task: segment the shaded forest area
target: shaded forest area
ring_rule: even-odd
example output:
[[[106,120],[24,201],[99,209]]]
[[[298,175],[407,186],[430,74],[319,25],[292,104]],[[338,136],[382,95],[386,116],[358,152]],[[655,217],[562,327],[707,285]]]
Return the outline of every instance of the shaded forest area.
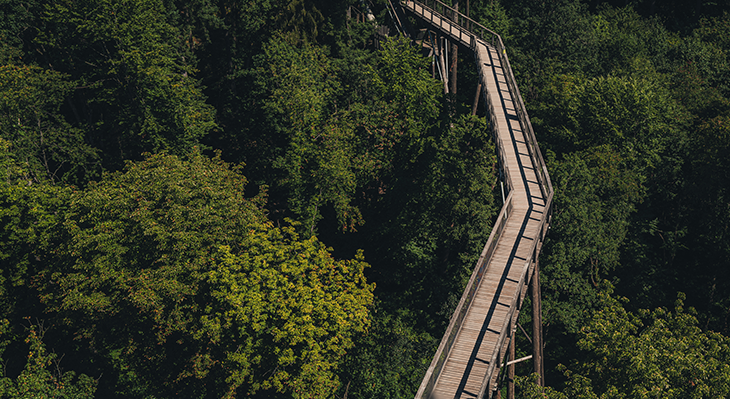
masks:
[[[460,51],[457,95],[445,95],[420,49],[404,38],[376,39],[376,25],[390,23],[385,4],[354,1],[300,0],[9,0],[0,2],[0,354],[0,397],[131,398],[203,397],[408,398],[416,391],[501,205],[496,158],[485,118],[469,116],[476,78],[471,53]],[[481,0],[470,3],[470,16],[502,35],[556,190],[553,224],[541,257],[548,389],[531,384],[529,363],[519,364],[519,398],[723,398],[730,392],[730,2],[668,1]],[[376,19],[347,19],[349,6]],[[517,356],[530,354],[528,338],[520,337]],[[523,313],[519,323],[528,329],[530,317]]]

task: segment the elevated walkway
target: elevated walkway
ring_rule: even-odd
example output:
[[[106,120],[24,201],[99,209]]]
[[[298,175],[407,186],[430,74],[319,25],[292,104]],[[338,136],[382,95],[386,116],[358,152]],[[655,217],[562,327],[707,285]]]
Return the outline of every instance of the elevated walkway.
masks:
[[[500,162],[509,193],[464,293],[415,398],[474,398],[491,397],[496,387],[496,379],[515,328],[516,319],[529,284],[535,273],[539,253],[549,224],[553,192],[551,182],[511,70],[504,46],[499,36],[440,2],[429,0],[423,3],[412,0],[403,0],[400,4],[406,10],[474,52]]]

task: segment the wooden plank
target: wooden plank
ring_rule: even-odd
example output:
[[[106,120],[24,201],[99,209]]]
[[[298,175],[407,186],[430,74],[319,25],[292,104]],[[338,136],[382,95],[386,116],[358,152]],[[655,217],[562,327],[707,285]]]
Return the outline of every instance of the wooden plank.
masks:
[[[515,297],[523,297],[526,286],[519,286],[520,279],[529,265],[526,260],[530,258],[535,238],[540,232],[540,222],[546,201],[542,195],[525,137],[517,118],[514,102],[508,88],[506,72],[502,68],[497,50],[479,41],[475,50],[482,77],[482,85],[488,98],[487,104],[493,117],[499,139],[505,143],[502,162],[509,173],[512,196],[512,213],[508,216],[502,233],[498,238],[490,261],[467,311],[433,391],[444,395],[449,398],[472,396],[457,391],[464,381],[467,391],[474,393],[478,391],[489,367],[487,363],[498,350],[499,357],[508,343],[498,341],[500,332],[517,316],[509,311]],[[411,1],[403,1],[403,5],[430,22],[452,38],[468,45],[472,37],[450,20],[441,19],[438,15]]]

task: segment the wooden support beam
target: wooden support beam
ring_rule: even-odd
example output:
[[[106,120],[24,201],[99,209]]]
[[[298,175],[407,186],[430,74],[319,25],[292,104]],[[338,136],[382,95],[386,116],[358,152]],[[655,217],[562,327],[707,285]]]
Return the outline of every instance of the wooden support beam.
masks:
[[[541,298],[539,272],[539,263],[537,259],[535,261],[534,273],[531,286],[531,293],[533,328],[533,357],[534,371],[538,376],[537,384],[540,386],[545,386],[544,375],[543,357],[542,351],[543,347],[542,332],[541,303]]]
[[[481,96],[482,87],[482,83],[480,82],[477,86],[477,87],[473,103],[471,115],[476,115],[477,110],[478,106],[479,100]]]
[[[439,48],[439,58],[441,70],[441,76],[444,83],[444,93],[447,94],[449,93],[448,80],[449,80],[446,61],[448,57],[443,54],[447,51],[446,44],[449,42],[444,38],[438,38]]]
[[[516,350],[515,348],[516,334],[513,333],[513,337],[510,341],[508,362],[507,363],[507,399],[515,399],[515,387],[514,383],[515,375],[515,354]]]
[[[458,55],[458,41],[455,40],[450,43],[451,62],[450,69],[450,91],[453,95],[457,93],[457,77]],[[455,0],[453,6],[454,10],[458,12],[459,6],[458,0]]]

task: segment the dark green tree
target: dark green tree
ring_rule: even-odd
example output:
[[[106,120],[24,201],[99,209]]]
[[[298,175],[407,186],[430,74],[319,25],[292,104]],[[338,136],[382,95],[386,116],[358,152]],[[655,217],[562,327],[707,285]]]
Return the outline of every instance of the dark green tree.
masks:
[[[143,152],[167,151],[183,155],[199,143],[202,137],[215,128],[213,108],[207,104],[199,83],[194,76],[195,66],[185,59],[185,51],[178,37],[179,31],[170,24],[166,7],[161,0],[110,1],[67,1],[55,2],[43,8],[36,36],[33,41],[38,59],[44,65],[52,65],[53,69],[69,74],[78,84],[68,101],[69,113],[75,125],[89,128],[87,143],[102,151],[106,168],[118,169],[125,159],[140,159]]]
[[[29,348],[25,368],[15,379],[4,375],[0,376],[0,398],[29,398],[90,399],[94,397],[97,382],[89,376],[82,374],[77,377],[75,371],[61,372],[58,355],[54,353],[49,353],[42,341],[44,332],[41,325],[31,325],[25,342]],[[0,320],[0,336],[6,334],[9,329],[7,320]],[[0,357],[3,349],[0,345]]]

